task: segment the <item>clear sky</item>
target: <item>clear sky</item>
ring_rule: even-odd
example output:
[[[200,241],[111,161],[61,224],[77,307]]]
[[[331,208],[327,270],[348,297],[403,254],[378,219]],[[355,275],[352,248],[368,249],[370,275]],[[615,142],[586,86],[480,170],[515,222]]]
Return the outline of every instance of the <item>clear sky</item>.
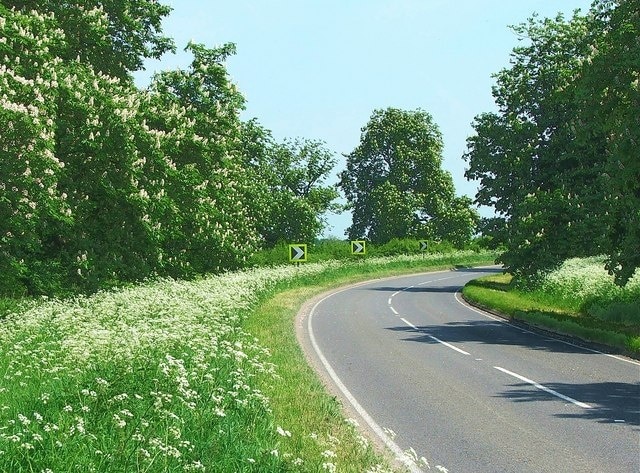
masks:
[[[173,7],[173,11],[163,24],[164,33],[175,38],[178,54],[164,56],[161,61],[147,61],[145,72],[136,75],[139,86],[145,86],[154,71],[178,67],[187,68],[192,58],[182,50],[190,40],[210,46],[231,42],[237,44],[237,55],[227,61],[228,72],[247,100],[244,119],[255,118],[279,140],[298,137],[324,141],[339,159],[331,178],[345,167],[343,154],[351,152],[359,142],[361,130],[375,109],[393,107],[409,110],[420,108],[432,114],[444,137],[444,167],[452,174],[457,193],[474,197],[478,185],[464,179],[465,163],[461,157],[466,148],[466,139],[472,132],[471,123],[477,114],[495,110],[490,88],[494,83],[491,75],[508,66],[510,52],[519,40],[507,26],[523,22],[535,12],[544,17],[552,17],[561,11],[568,17],[575,9],[588,10],[591,0],[234,0],[220,1],[198,0],[159,0]],[[325,234],[341,237],[351,222],[350,214],[330,217],[331,228]],[[482,215],[490,215],[490,211],[482,209]]]

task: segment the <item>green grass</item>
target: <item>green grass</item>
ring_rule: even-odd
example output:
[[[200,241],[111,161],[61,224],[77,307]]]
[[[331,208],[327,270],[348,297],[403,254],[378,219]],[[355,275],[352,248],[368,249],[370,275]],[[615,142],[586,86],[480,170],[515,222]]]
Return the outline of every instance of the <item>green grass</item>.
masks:
[[[636,277],[624,288],[616,287],[610,276],[602,269],[603,261],[598,258],[569,260],[558,270],[543,277],[538,286],[528,290],[518,289],[509,275],[488,276],[468,283],[463,290],[463,296],[470,302],[520,321],[565,335],[577,337],[587,341],[609,346],[633,356],[640,356],[640,278]]]
[[[375,258],[262,268],[186,281],[161,280],[87,296],[64,299],[43,299],[7,305],[0,336],[0,471],[164,472],[193,471],[237,472],[328,471],[386,471],[389,461],[371,448],[345,418],[338,401],[328,394],[306,362],[294,337],[293,318],[303,300],[334,285],[395,274],[491,262],[496,255],[469,251],[444,254]]]

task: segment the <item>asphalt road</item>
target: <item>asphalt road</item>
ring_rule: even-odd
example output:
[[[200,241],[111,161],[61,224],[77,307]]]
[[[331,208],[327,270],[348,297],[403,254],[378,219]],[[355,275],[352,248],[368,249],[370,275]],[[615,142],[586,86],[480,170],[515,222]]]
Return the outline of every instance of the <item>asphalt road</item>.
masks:
[[[614,357],[520,328],[463,304],[458,291],[468,281],[493,269],[480,269],[423,274],[370,282],[336,291],[311,302],[298,318],[300,340],[316,367],[362,425],[380,437],[396,453],[411,448],[428,460],[432,468],[439,464],[452,472],[640,472],[640,363],[623,357]]]

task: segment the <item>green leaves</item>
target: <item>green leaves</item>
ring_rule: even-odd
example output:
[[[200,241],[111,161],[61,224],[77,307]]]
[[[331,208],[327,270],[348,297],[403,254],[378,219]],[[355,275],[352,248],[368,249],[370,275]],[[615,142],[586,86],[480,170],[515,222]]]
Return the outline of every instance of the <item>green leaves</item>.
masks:
[[[253,206],[258,231],[267,246],[272,246],[281,241],[311,241],[319,236],[325,226],[324,215],[328,212],[338,210],[334,202],[339,195],[334,186],[324,184],[336,161],[333,153],[326,148],[324,142],[304,139],[286,140],[282,143],[274,143],[270,137],[263,142],[262,149],[253,153],[253,159],[250,163],[256,180],[254,187],[256,200],[264,204],[260,206]]]
[[[448,226],[444,224],[434,224],[439,218],[443,223],[445,211],[455,215],[459,212],[468,213],[469,209],[463,209],[462,201],[455,203],[453,183],[450,174],[441,169],[443,144],[441,135],[431,116],[422,110],[408,111],[390,108],[374,111],[368,123],[363,129],[360,143],[353,152],[347,155],[347,169],[340,174],[340,186],[345,195],[353,214],[353,222],[348,232],[351,239],[365,237],[377,243],[389,241],[393,238],[413,237],[425,237],[447,239],[451,237]],[[461,244],[469,240],[459,234],[455,244]],[[470,237],[473,229],[472,223],[465,233]]]
[[[276,146],[267,132],[254,122],[243,123],[239,117],[245,101],[230,79],[224,61],[236,51],[233,43],[214,48],[191,42],[185,49],[194,55],[190,68],[158,73],[147,90],[137,90],[129,73],[139,68],[144,58],[156,57],[173,46],[161,34],[159,21],[170,9],[150,0],[132,0],[124,2],[10,2],[14,11],[0,4],[0,91],[0,119],[4,128],[0,140],[0,271],[3,275],[2,292],[50,294],[93,290],[153,276],[188,277],[242,267],[257,248],[284,238],[314,239],[323,228],[323,212],[333,208],[337,190],[322,183],[336,162],[322,142],[299,140]]]
[[[513,48],[511,67],[496,74],[497,85],[492,90],[500,112],[477,116],[474,123],[476,134],[468,139],[468,150],[464,157],[469,163],[467,178],[480,180],[480,188],[475,198],[478,203],[493,206],[502,222],[494,235],[496,243],[505,245],[507,249],[500,259],[509,271],[522,278],[533,277],[537,272],[551,270],[569,257],[609,254],[608,268],[616,274],[618,283],[624,283],[633,273],[640,263],[637,253],[640,204],[638,156],[638,98],[637,81],[640,64],[638,49],[638,2],[611,2],[599,1],[586,16],[577,14],[567,21],[562,17],[540,20],[535,17],[513,29],[522,38],[526,38],[526,45]]]

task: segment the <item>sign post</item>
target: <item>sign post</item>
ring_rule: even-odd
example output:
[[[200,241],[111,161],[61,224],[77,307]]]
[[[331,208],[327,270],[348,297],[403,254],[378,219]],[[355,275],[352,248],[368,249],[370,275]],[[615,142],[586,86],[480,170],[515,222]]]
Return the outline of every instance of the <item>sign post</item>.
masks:
[[[423,256],[423,260],[425,257],[425,253],[427,252],[428,248],[428,241],[426,240],[419,240],[419,244],[420,250]]]

